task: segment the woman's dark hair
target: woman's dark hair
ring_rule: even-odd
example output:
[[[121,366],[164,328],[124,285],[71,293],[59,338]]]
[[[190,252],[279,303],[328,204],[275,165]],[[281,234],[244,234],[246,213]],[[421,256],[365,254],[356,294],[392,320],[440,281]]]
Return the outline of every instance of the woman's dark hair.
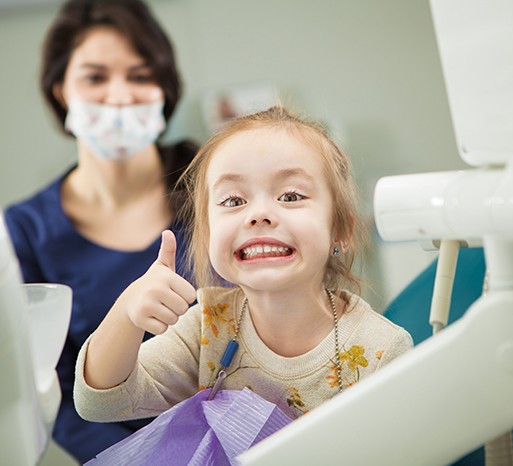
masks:
[[[138,54],[145,59],[153,72],[157,83],[163,89],[165,102],[164,113],[166,120],[170,119],[181,93],[181,83],[175,61],[173,48],[167,36],[146,5],[140,0],[69,0],[63,5],[48,32],[43,45],[42,63],[40,83],[43,94],[64,130],[64,123],[67,111],[54,95],[54,85],[62,83],[71,56],[74,50],[81,42],[90,29],[97,26],[110,26],[115,28],[129,40]]]

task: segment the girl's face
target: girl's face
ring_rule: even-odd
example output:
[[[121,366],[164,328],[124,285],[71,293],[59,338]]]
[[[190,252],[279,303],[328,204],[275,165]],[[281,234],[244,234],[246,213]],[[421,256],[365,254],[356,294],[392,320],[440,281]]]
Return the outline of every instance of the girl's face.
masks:
[[[163,91],[155,81],[151,68],[140,55],[136,53],[125,36],[112,27],[96,27],[88,32],[83,41],[74,49],[69,62],[62,85],[56,85],[54,91],[57,97],[66,105],[70,98],[77,98],[93,103],[100,103],[118,106],[153,102],[163,99]]]
[[[322,159],[312,148],[283,129],[264,128],[245,131],[234,135],[220,145],[213,155],[207,171],[209,225],[210,231],[210,258],[215,271],[225,279],[248,289],[264,291],[295,289],[303,291],[307,288],[317,290],[321,287],[327,262],[333,245],[332,204],[330,192],[323,169]]]

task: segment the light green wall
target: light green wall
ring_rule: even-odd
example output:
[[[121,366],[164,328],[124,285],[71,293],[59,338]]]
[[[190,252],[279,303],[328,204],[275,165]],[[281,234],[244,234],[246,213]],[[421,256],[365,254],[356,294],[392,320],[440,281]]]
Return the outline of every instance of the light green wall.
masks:
[[[205,135],[201,121],[199,104],[202,94],[213,87],[272,81],[280,88],[286,101],[330,126],[351,155],[366,197],[370,196],[376,178],[385,174],[448,169],[462,166],[456,153],[427,0],[262,0],[255,2],[236,0],[152,0],[151,5],[175,43],[185,85],[185,95],[171,131],[171,138],[188,135],[202,141]],[[27,195],[59,173],[74,160],[73,144],[59,134],[39,95],[37,80],[42,37],[56,10],[57,5],[0,12],[1,99],[0,114],[0,207]]]

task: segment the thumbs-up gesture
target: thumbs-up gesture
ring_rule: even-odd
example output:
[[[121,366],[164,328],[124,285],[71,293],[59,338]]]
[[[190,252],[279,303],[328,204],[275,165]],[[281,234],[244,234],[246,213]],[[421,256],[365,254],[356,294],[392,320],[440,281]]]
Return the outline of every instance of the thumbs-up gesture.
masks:
[[[189,306],[196,298],[196,291],[192,285],[175,271],[176,242],[175,235],[169,230],[162,232],[162,240],[157,259],[150,267],[145,274],[131,284],[121,295],[118,299],[116,306],[122,306],[129,318],[136,327],[156,335],[164,333],[170,325],[175,324],[181,316],[188,310]]]

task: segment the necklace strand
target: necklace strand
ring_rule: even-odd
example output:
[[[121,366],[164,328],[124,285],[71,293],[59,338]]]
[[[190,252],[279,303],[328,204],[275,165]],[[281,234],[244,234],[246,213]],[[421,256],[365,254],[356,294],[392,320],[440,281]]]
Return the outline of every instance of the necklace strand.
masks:
[[[213,399],[221,384],[226,375],[225,369],[231,364],[234,355],[238,348],[237,338],[238,338],[243,317],[247,309],[248,300],[245,296],[242,306],[241,311],[236,323],[236,326],[233,337],[228,344],[221,359],[220,368],[208,399]],[[330,304],[333,316],[334,324],[335,352],[335,362],[337,374],[337,381],[340,393],[342,390],[342,369],[341,365],[339,344],[338,324],[338,320],[334,296],[330,289],[324,288]]]
[[[342,369],[341,364],[339,343],[338,326],[338,320],[335,302],[333,294],[329,289],[325,288],[332,309],[334,321],[335,353],[335,361],[337,372],[337,380],[339,388],[339,392],[343,391],[342,390]]]
[[[242,306],[241,312],[238,319],[236,324],[236,328],[232,340],[236,341],[239,333],[242,320],[247,308],[248,300],[245,296]]]

